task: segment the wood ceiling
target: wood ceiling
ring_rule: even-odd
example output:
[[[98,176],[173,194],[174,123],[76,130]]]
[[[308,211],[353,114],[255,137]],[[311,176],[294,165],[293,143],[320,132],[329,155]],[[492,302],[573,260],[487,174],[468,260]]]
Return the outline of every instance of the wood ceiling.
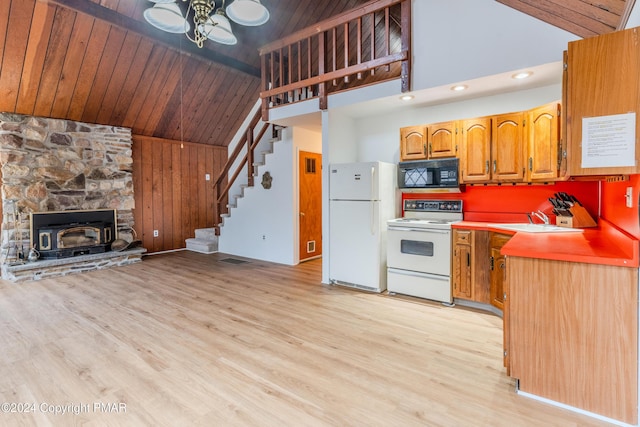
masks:
[[[1,0],[0,8],[0,111],[129,127],[134,134],[223,146],[228,144],[258,98],[260,88],[258,47],[322,20],[363,4],[368,0],[261,0],[271,13],[271,20],[261,27],[232,27],[239,41],[237,46],[226,46],[210,42],[200,51],[182,36],[158,32],[143,21],[142,12],[154,4],[146,0]],[[497,0],[504,4],[583,37],[614,31],[625,18],[630,0]],[[236,68],[220,64],[227,62]],[[176,47],[187,53],[181,55]]]
[[[636,0],[496,0],[499,2],[557,27],[584,38],[607,33],[624,28],[634,4]]]

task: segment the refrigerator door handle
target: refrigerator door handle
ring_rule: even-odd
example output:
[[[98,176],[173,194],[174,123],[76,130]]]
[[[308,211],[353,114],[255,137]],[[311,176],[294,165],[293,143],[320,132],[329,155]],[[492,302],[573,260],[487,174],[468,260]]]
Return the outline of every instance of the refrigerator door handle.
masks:
[[[374,222],[375,218],[375,205],[373,200],[376,199],[372,196],[374,196],[374,185],[375,171],[375,167],[371,166],[371,175],[370,179],[371,191],[370,196],[371,194],[370,205],[370,227],[371,235],[375,235],[375,226]]]

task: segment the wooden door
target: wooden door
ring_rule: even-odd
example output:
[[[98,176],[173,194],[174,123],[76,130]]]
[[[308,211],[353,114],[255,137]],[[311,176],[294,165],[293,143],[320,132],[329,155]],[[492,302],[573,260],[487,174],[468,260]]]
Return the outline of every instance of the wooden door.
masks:
[[[479,118],[475,119],[464,120],[462,126],[462,147],[460,161],[461,180],[463,183],[484,182],[490,181],[491,176],[490,172],[491,118]]]
[[[321,256],[322,250],[322,154],[300,151],[299,156],[299,252],[299,261]]]
[[[500,182],[520,182],[524,181],[525,175],[524,158],[525,160],[525,145],[523,139],[524,115],[521,111],[517,113],[505,114],[494,117],[492,124],[492,131],[491,154],[492,160],[491,169],[493,181]]]
[[[529,111],[527,123],[528,129],[528,147],[529,155],[527,171],[529,181],[553,180],[558,177],[558,147],[560,134],[558,125],[560,112],[560,105],[556,102],[533,109]]]
[[[453,121],[433,124],[428,126],[428,154],[429,158],[439,158],[456,157],[456,152],[457,141],[456,138],[456,126],[457,122]]]
[[[424,126],[413,126],[400,129],[400,161],[427,159],[427,128]]]

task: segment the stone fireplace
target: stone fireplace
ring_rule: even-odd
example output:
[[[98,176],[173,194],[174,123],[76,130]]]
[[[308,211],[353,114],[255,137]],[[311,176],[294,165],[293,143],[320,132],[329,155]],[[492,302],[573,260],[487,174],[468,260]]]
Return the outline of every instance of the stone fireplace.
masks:
[[[133,216],[134,194],[132,174],[131,129],[5,113],[0,113],[0,161],[2,176],[2,231],[0,241],[2,278],[12,280],[36,279],[139,261],[144,249],[114,253],[110,249],[109,244],[117,238],[131,241],[135,239]],[[27,255],[32,247],[41,253],[41,259],[35,262],[27,262]],[[38,225],[37,235],[32,235],[32,221]],[[97,219],[83,212],[98,212]]]

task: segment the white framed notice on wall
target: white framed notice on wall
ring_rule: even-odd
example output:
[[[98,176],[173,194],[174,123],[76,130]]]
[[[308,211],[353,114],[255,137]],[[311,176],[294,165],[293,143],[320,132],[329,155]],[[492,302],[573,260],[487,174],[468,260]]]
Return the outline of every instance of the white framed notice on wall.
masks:
[[[636,112],[623,114],[583,118],[582,123],[582,168],[615,167],[635,167],[636,129]]]

